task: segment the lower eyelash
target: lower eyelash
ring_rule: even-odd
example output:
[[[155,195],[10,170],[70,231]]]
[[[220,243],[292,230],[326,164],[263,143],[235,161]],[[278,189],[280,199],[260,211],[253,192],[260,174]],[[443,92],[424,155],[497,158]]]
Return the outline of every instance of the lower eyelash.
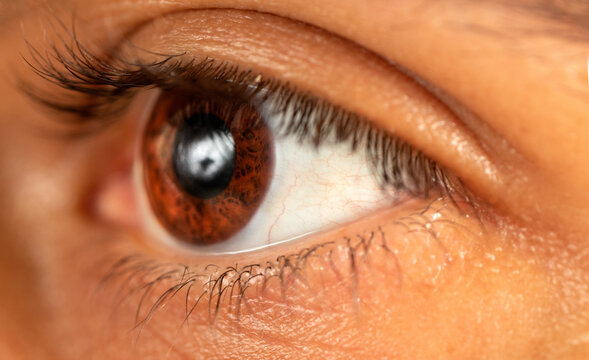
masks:
[[[207,265],[200,271],[193,270],[199,266],[160,263],[141,255],[131,255],[122,258],[113,265],[102,279],[99,288],[104,289],[108,283],[120,284],[117,292],[120,297],[115,303],[121,304],[125,298],[138,297],[134,328],[141,329],[148,323],[158,309],[162,308],[175,297],[184,292],[185,314],[182,324],[186,323],[198,306],[204,301],[208,307],[209,323],[214,326],[224,301],[228,298],[229,312],[238,324],[242,306],[247,306],[245,292],[251,286],[256,286],[262,293],[269,279],[278,278],[283,290],[283,300],[287,298],[286,292],[288,287],[304,268],[306,262],[320,249],[332,246],[334,242],[328,242],[304,249],[297,253],[278,257],[274,261],[261,264],[250,264],[239,267],[228,267],[220,271],[216,265]],[[350,254],[362,246],[364,251],[373,244],[374,234],[367,238],[358,235],[356,245],[349,244]],[[150,298],[151,292],[157,288],[165,288],[152,304],[146,305],[146,299]],[[131,284],[132,280],[136,281],[141,279],[137,284]],[[356,257],[349,255],[352,260]],[[339,271],[333,267],[332,271]]]
[[[205,266],[202,272],[195,272],[196,266],[190,266],[179,264],[173,264],[158,263],[141,255],[132,255],[124,257],[114,264],[100,282],[100,288],[111,282],[119,282],[120,286],[117,293],[125,297],[139,296],[135,319],[135,327],[143,327],[150,319],[156,310],[169,301],[181,291],[185,290],[185,316],[183,323],[188,321],[190,316],[202,300],[207,302],[210,322],[214,325],[224,296],[230,296],[238,305],[233,310],[238,320],[241,301],[244,299],[244,292],[250,285],[251,279],[262,277],[261,281],[265,283],[271,278],[277,277],[283,282],[288,281],[281,275],[286,273],[287,269],[291,269],[290,274],[294,274],[304,261],[318,248],[329,245],[325,243],[289,256],[280,256],[274,263],[258,264],[250,264],[239,268],[233,267],[227,267],[221,272],[217,266],[212,264]],[[166,289],[157,297],[156,301],[145,309],[143,300],[149,298],[150,291],[158,286],[162,286]],[[190,295],[193,287],[202,284],[203,288],[193,299]],[[131,279],[141,279],[140,283],[133,285],[129,284]]]
[[[288,302],[289,294],[299,292],[298,286],[306,286],[305,271],[309,262],[318,259],[325,262],[325,271],[329,271],[342,282],[346,276],[350,304],[354,304],[357,298],[362,279],[359,275],[359,270],[371,264],[370,257],[373,252],[385,252],[394,270],[392,274],[397,291],[402,291],[404,280],[404,271],[396,255],[395,238],[384,232],[382,223],[375,230],[314,245],[292,254],[281,256],[266,262],[221,268],[216,265],[193,265],[159,262],[145,255],[128,255],[115,262],[103,276],[99,286],[100,291],[115,289],[116,296],[115,305],[129,299],[136,299],[135,323],[134,328],[138,330],[138,336],[157,311],[164,308],[175,298],[181,296],[184,303],[184,317],[180,320],[180,327],[187,323],[199,306],[207,306],[209,325],[214,327],[220,315],[229,316],[239,326],[241,310],[248,306],[247,289],[254,288],[254,294],[263,298],[266,284],[272,279],[278,279],[282,300]],[[439,252],[443,252],[447,265],[451,260],[445,245],[440,242],[438,232],[450,226],[455,230],[474,235],[469,231],[451,220],[425,216],[425,214],[438,214],[447,207],[454,209],[448,199],[439,198],[432,201],[421,210],[391,221],[390,225],[394,225],[400,232],[395,232],[396,237],[416,233],[429,234],[438,241]],[[332,260],[335,251],[341,252],[343,247],[346,259],[339,259],[337,266]]]

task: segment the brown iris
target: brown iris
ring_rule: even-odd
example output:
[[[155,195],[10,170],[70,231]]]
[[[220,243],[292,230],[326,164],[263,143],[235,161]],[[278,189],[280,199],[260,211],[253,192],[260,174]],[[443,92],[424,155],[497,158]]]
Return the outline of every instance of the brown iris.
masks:
[[[196,99],[174,98],[159,100],[153,117],[147,125],[143,145],[143,169],[148,197],[154,213],[165,229],[180,240],[197,245],[213,244],[227,239],[242,229],[256,212],[269,186],[273,164],[273,153],[271,133],[255,109],[247,104],[234,104],[224,99]]]

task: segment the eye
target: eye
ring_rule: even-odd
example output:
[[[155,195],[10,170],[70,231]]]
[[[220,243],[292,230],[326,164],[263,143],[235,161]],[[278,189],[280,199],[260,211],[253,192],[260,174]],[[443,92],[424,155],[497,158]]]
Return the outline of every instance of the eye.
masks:
[[[371,125],[367,120],[307,93],[250,71],[235,70],[225,73],[226,65],[207,62],[190,66],[182,76],[199,76],[188,80],[194,85],[163,89],[144,130],[140,154],[137,158],[141,174],[136,182],[143,198],[144,220],[147,231],[174,244],[188,245],[199,251],[230,252],[246,251],[295,239],[343,224],[413,197],[429,197],[431,190],[450,184],[444,172],[432,161],[403,141]],[[192,67],[209,70],[195,72]]]
[[[92,129],[110,122],[104,120],[121,119],[121,123],[142,123],[140,146],[135,159],[135,193],[139,195],[140,214],[144,232],[151,239],[188,247],[196,252],[231,253],[249,251],[347,225],[411,199],[462,198],[460,182],[416,148],[399,137],[381,121],[366,118],[318,96],[313,92],[303,90],[279,79],[289,76],[262,67],[263,73],[222,54],[223,62],[192,53],[165,56],[166,51],[130,53],[123,51],[106,61],[81,48],[71,51],[72,60],[65,63],[66,71],[57,73],[51,59],[34,57],[38,74],[57,80],[60,86],[77,94],[78,101],[35,91],[30,96],[61,112],[74,114],[79,123]],[[380,62],[373,75],[389,74],[395,85],[389,93],[403,99],[421,99],[416,104],[428,103],[421,87],[384,63]],[[121,112],[130,108],[143,107],[139,88],[157,87],[160,96],[148,116],[128,117]],[[399,116],[407,122],[404,109],[412,113],[415,103],[402,100],[399,104],[386,102],[389,111],[385,117]],[[372,56],[360,54],[349,66],[356,70],[367,61],[375,61]],[[442,139],[433,139],[430,133],[430,143],[443,143]],[[433,118],[417,112],[425,120],[423,125]],[[410,139],[422,145],[427,137],[415,141],[415,136]],[[437,113],[435,106],[424,113]],[[400,134],[406,135],[411,131],[401,130]]]

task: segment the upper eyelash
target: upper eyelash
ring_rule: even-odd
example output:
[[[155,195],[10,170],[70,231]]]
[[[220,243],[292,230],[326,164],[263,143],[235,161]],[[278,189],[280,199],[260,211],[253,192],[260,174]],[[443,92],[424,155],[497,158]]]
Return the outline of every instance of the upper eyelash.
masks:
[[[243,103],[254,101],[270,106],[274,116],[278,114],[281,122],[278,127],[282,136],[293,136],[317,146],[330,137],[338,142],[348,142],[354,152],[360,145],[364,146],[370,163],[378,181],[383,189],[391,188],[395,191],[403,190],[415,196],[428,198],[433,190],[438,190],[455,202],[454,195],[458,193],[470,203],[460,179],[452,177],[434,161],[405,141],[374,126],[367,120],[356,114],[345,110],[307,92],[302,92],[287,83],[265,77],[251,70],[243,70],[236,66],[206,58],[199,62],[195,60],[183,61],[181,55],[159,55],[161,59],[149,63],[135,62],[112,56],[101,58],[83,46],[74,38],[73,44],[61,47],[49,46],[44,54],[29,45],[30,60],[25,59],[35,73],[44,79],[70,93],[75,92],[78,97],[61,97],[53,91],[49,93],[23,82],[21,87],[27,95],[47,108],[73,116],[62,120],[75,125],[74,130],[82,134],[90,134],[116,120],[115,116],[125,109],[139,88],[156,87],[168,92],[212,96],[216,94]]]

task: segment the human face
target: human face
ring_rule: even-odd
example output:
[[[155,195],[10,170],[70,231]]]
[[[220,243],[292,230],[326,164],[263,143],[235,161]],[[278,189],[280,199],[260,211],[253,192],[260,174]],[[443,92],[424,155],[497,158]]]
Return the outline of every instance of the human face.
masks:
[[[589,199],[589,158],[589,99],[585,18],[589,13],[587,6],[574,1],[439,1],[280,0],[46,1],[35,4],[1,1],[0,38],[0,147],[0,274],[3,286],[0,313],[0,352],[3,358],[68,359],[211,358],[528,359],[547,358],[586,359],[589,355]],[[356,216],[326,221],[339,223],[283,239],[290,241],[249,251],[211,251],[147,225],[157,222],[149,209],[153,187],[142,180],[148,165],[143,161],[145,130],[172,88],[146,90],[139,85],[122,110],[107,118],[112,124],[81,137],[62,136],[81,127],[65,123],[75,117],[62,111],[49,111],[25,93],[33,88],[69,104],[89,97],[63,90],[34,73],[22,56],[38,68],[53,43],[61,55],[72,42],[70,23],[75,23],[75,39],[99,57],[108,54],[146,64],[162,59],[160,54],[178,54],[180,61],[209,58],[253,72],[248,80],[269,79],[332,105],[409,146],[444,174],[428,195],[397,183],[395,197],[384,206],[374,199]],[[271,224],[290,210],[293,218],[304,216],[305,205],[322,214],[339,212],[341,205],[324,205],[345,195],[316,192],[294,212],[287,192],[275,196],[277,212],[268,211]],[[325,189],[355,187],[345,160],[318,159],[318,164],[339,170],[328,175]],[[291,188],[304,194],[321,179],[311,166]],[[65,54],[65,61],[52,60],[57,72],[73,82],[63,63],[72,59]],[[271,229],[255,228],[253,238],[265,238]],[[102,83],[86,88],[113,89]],[[86,113],[83,124],[96,124]],[[236,236],[234,243],[243,244],[247,239]],[[74,74],[85,71],[74,64]],[[164,80],[178,75],[168,71]],[[353,208],[359,206],[352,191]]]

